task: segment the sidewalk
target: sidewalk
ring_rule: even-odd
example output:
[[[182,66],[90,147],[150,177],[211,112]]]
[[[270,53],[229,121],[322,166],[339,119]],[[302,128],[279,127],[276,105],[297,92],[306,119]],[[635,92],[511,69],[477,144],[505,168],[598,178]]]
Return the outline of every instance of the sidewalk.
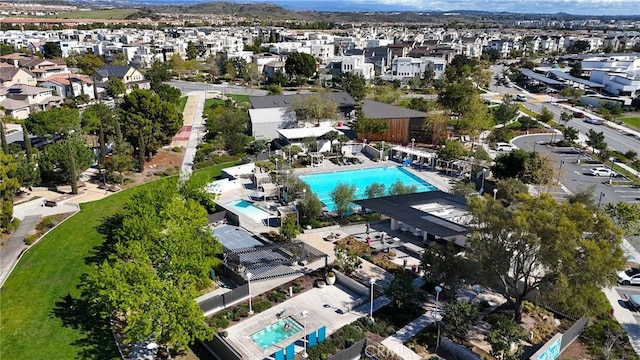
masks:
[[[25,217],[7,242],[0,250],[0,288],[1,288],[17,263],[20,256],[27,247],[24,242],[24,239],[35,227],[40,218],[39,214]]]
[[[206,94],[203,90],[194,94],[190,94],[188,102],[193,98],[195,98],[195,103],[191,103],[190,109],[192,109],[191,126],[188,141],[186,145],[185,153],[181,168],[181,177],[188,176],[193,170],[193,162],[197,150],[197,146],[200,142],[201,134],[204,134],[203,117],[202,117],[204,109]],[[185,115],[187,112],[187,108],[185,105]]]

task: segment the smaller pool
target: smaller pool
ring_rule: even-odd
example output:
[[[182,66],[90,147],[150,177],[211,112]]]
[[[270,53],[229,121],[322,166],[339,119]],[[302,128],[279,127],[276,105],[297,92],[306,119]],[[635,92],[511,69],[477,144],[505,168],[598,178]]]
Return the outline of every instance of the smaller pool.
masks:
[[[258,220],[266,219],[270,218],[270,214],[266,211],[259,208],[255,206],[251,203],[247,201],[243,200],[237,200],[239,201],[234,201],[226,204],[235,212],[249,217],[253,219]]]
[[[291,317],[287,317],[275,323],[270,325],[251,335],[250,338],[259,346],[263,349],[266,349],[294,335],[303,329],[303,325],[302,325]]]

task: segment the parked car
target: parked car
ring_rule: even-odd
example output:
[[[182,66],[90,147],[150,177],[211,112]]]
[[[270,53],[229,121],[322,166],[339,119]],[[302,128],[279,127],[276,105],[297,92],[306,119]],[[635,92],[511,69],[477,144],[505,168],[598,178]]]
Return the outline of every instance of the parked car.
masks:
[[[639,294],[631,295],[630,296],[625,294],[625,296],[627,300],[626,302],[629,309],[629,310],[634,311],[638,311],[640,308],[640,296]]]
[[[605,120],[601,119],[598,119],[589,117],[585,117],[583,121],[587,123],[598,125],[601,125],[605,123]]]
[[[589,174],[593,176],[609,176],[613,177],[618,176],[616,172],[610,169],[603,167],[597,167],[589,170]]]
[[[582,112],[574,112],[573,115],[574,118],[584,118],[587,116]]]
[[[619,284],[626,285],[640,285],[640,268],[632,268],[625,271],[621,271],[617,273],[617,280]]]
[[[516,101],[525,102],[527,101],[527,98],[525,96],[518,94],[517,96],[516,94],[516,99],[515,99]]]
[[[513,150],[513,146],[511,144],[507,143],[498,142],[495,147],[496,151],[511,151]]]

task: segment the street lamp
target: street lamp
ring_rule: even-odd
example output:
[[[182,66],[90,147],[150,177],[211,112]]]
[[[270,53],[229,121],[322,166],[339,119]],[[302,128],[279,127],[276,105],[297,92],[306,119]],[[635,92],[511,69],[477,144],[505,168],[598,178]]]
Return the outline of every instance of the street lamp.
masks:
[[[493,190],[493,196],[494,200],[496,199],[498,190],[499,189],[495,188]]]
[[[370,312],[369,317],[372,322],[374,321],[372,314],[373,313],[373,309],[374,291],[374,285],[376,281],[376,279],[375,278],[371,278],[369,281],[369,282],[371,286],[370,293],[371,293],[370,300]]]
[[[250,272],[247,272],[246,275],[247,280],[248,284],[249,300],[249,310],[248,314],[253,316],[254,312],[252,308],[252,299],[250,283],[251,277],[254,275]]]
[[[306,358],[308,357],[307,350],[307,336],[306,325],[307,321],[306,319],[308,315],[308,311],[304,310],[300,312],[300,318],[301,316],[304,320],[304,332],[303,336],[304,350],[302,354],[300,355],[304,358]]]
[[[479,194],[483,194],[484,190],[485,179],[486,173],[486,169],[483,168],[482,171],[481,190],[480,188]]]
[[[599,196],[598,205],[598,209],[600,209],[601,205],[602,199],[605,195],[604,192],[601,192]]]
[[[271,153],[271,143],[269,143],[271,142],[267,143],[268,149],[268,156],[270,159]]]
[[[557,183],[560,184],[560,180],[562,168],[565,162],[564,161],[563,159],[560,164],[559,169]]]
[[[436,315],[439,310],[439,296],[440,292],[444,289],[441,286],[437,285],[436,287],[435,285],[436,296],[435,309],[433,319],[434,317],[434,323],[436,319],[435,320]]]
[[[415,140],[415,138],[413,138],[411,139],[412,145],[411,149],[414,150]]]

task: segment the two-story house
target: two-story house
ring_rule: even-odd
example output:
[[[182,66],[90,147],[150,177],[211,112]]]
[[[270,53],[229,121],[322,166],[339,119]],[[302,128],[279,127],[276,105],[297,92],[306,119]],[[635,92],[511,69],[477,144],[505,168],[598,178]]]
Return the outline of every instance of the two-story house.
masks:
[[[94,72],[92,79],[95,86],[106,89],[108,82],[110,78],[119,78],[124,84],[126,89],[126,93],[130,93],[133,89],[150,89],[150,82],[144,78],[144,75],[138,70],[131,66],[111,65],[107,65]]]
[[[13,65],[3,64],[3,66],[0,66],[0,87],[4,87],[7,88],[19,84],[34,86],[37,84],[34,74],[26,70],[12,66]]]

